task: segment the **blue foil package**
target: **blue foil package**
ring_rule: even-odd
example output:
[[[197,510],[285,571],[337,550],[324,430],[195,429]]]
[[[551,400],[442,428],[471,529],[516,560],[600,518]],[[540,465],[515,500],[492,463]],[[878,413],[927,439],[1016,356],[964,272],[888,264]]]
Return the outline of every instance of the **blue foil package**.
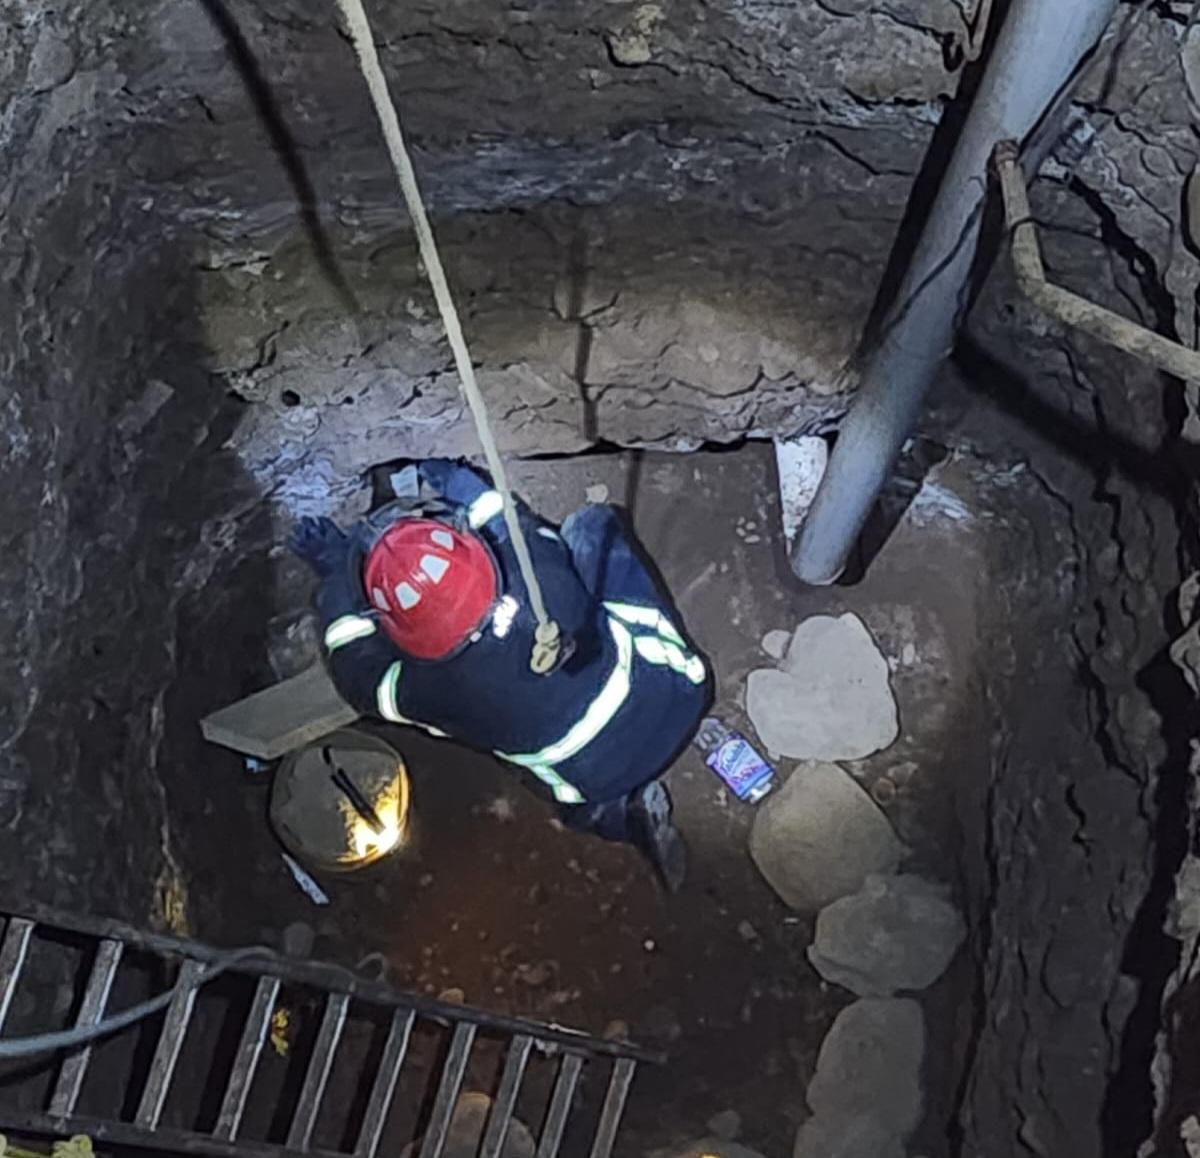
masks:
[[[774,770],[758,753],[746,738],[739,733],[732,732],[705,756],[705,762],[725,783],[740,800],[753,803],[763,798],[773,787]]]

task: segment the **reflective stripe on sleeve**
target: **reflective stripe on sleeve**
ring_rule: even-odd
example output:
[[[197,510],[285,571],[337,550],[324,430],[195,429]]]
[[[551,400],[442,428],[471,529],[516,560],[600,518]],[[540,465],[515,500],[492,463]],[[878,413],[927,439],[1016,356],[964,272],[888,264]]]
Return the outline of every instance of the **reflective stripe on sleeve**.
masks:
[[[379,715],[385,720],[395,723],[410,723],[399,711],[397,697],[398,683],[402,670],[402,661],[395,661],[388,667],[377,688],[376,698]]]
[[[433,725],[410,719],[399,712],[397,695],[399,679],[402,673],[402,661],[395,661],[386,671],[377,688],[376,699],[379,716],[392,723],[420,728],[432,737],[439,738],[448,738],[448,733]]]
[[[472,529],[478,529],[493,518],[502,513],[504,504],[501,494],[494,490],[488,490],[479,495],[469,506],[467,511],[468,523]]]
[[[324,646],[331,653],[350,642],[373,635],[376,629],[374,622],[364,617],[356,615],[344,615],[329,624],[324,635]]]

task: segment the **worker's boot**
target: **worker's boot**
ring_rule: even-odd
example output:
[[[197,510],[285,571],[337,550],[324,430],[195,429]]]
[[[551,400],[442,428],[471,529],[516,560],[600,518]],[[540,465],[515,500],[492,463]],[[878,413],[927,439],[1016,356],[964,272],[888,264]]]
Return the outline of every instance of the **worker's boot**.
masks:
[[[686,876],[687,860],[686,846],[681,834],[671,821],[672,804],[668,791],[661,781],[654,780],[630,796],[629,807],[630,839],[634,845],[648,857],[666,888],[672,893],[678,892]]]

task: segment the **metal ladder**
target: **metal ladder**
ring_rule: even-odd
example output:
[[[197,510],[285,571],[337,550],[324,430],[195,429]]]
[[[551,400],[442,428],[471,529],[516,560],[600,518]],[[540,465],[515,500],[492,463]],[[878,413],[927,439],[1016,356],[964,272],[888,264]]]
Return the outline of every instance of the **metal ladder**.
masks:
[[[152,1148],[158,1152],[250,1158],[309,1155],[319,1158],[374,1158],[379,1151],[415,1026],[435,1026],[449,1039],[432,1103],[424,1120],[419,1158],[440,1158],[472,1053],[480,1034],[499,1040],[505,1059],[479,1149],[479,1158],[500,1158],[532,1057],[556,1067],[535,1158],[556,1158],[586,1070],[607,1070],[607,1089],[590,1137],[590,1158],[609,1158],[637,1065],[663,1059],[631,1044],[597,1039],[566,1029],[407,994],[333,966],[266,955],[232,965],[223,977],[245,988],[248,1004],[231,1065],[205,1076],[204,1083],[225,1083],[214,1122],[202,1129],[163,1124],[163,1113],[193,1016],[205,968],[225,956],[219,950],[171,937],[145,933],[111,921],[35,909],[26,915],[8,915],[0,948],[0,1041],[36,937],[51,946],[69,944],[84,961],[72,1024],[91,1027],[103,1017],[122,964],[133,952],[177,970],[175,994],[161,1019],[153,1051],[128,1113],[81,1114],[78,1108],[95,1045],[83,1045],[58,1054],[56,1078],[41,1109],[4,1104],[9,1085],[0,1086],[0,1129],[54,1136],[89,1134],[96,1143]],[[250,1096],[281,988],[297,985],[317,995],[323,1009],[283,1140],[250,1140],[241,1136]],[[370,1090],[358,1119],[351,1148],[319,1149],[312,1143],[351,1006],[389,1020],[383,1049],[361,1078]]]

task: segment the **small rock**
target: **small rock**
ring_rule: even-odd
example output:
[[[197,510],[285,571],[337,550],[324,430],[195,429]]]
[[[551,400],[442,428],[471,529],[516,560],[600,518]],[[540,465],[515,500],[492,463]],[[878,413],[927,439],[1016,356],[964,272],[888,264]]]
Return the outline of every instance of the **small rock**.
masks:
[[[646,37],[637,33],[626,33],[609,34],[607,41],[612,56],[620,65],[634,66],[648,63],[652,58],[651,47]]]
[[[75,71],[76,58],[68,41],[47,25],[42,25],[29,62],[26,85],[34,93],[46,91],[65,83]]]
[[[840,1012],[820,1048],[815,1074],[807,1090],[809,1108],[828,1125],[859,1120],[870,1121],[904,1141],[917,1126],[924,1110],[920,1080],[925,1048],[925,1026],[920,1006],[915,1000],[892,998],[861,998]]]
[[[842,896],[858,892],[869,873],[887,873],[896,868],[905,850],[885,816],[853,778],[833,764],[804,764],[758,808],[750,835],[750,854],[768,883],[793,910],[815,912]]]
[[[553,974],[553,970],[547,961],[534,964],[524,964],[518,965],[514,973],[515,980],[531,987],[537,987],[546,984]]]
[[[888,665],[860,618],[848,613],[838,617],[812,616],[796,628],[782,669],[766,668],[750,672],[746,693],[747,711],[759,736],[769,749],[803,760],[854,760],[888,747],[898,735],[899,725],[894,698],[888,680]]]
[[[885,776],[881,776],[871,785],[870,792],[872,798],[879,806],[884,807],[894,802],[897,794],[897,787],[891,779]]]
[[[749,942],[757,941],[759,938],[759,934],[753,925],[747,920],[742,920],[738,926],[738,931],[739,935],[744,941]]]
[[[1200,1122],[1195,1115],[1190,1115],[1179,1124],[1179,1139],[1184,1143],[1188,1158],[1200,1158]]]
[[[419,879],[419,886],[423,888],[430,887],[434,882],[434,876],[430,873],[424,873]]]
[[[784,660],[791,638],[791,633],[780,628],[766,632],[761,641],[761,647],[764,653],[773,659],[780,661]]]
[[[610,1041],[628,1041],[630,1032],[628,1023],[622,1019],[614,1019],[607,1024],[604,1029],[602,1035],[602,1039]]]
[[[308,958],[311,954],[315,942],[316,934],[313,928],[305,922],[293,922],[284,929],[281,939],[281,945],[283,953],[288,956],[298,958]]]
[[[814,941],[808,951],[810,961],[823,978],[844,987],[859,996],[886,996],[901,990],[923,990],[940,978],[965,936],[965,924],[948,896],[948,889],[911,873],[892,876],[868,875],[861,891],[833,902],[818,915]]]
[[[603,483],[589,485],[585,491],[586,502],[593,504],[602,504],[607,502],[609,498],[609,488]]]
[[[657,950],[657,944],[652,938],[648,938],[643,941],[643,948],[648,954]]]
[[[438,996],[438,1000],[450,1004],[464,1004],[466,999],[464,990],[459,987],[453,987],[443,990]]]
[[[732,1109],[728,1109],[713,1116],[707,1123],[707,1129],[715,1137],[727,1141],[734,1141],[741,1132],[742,1121],[739,1113]]]

